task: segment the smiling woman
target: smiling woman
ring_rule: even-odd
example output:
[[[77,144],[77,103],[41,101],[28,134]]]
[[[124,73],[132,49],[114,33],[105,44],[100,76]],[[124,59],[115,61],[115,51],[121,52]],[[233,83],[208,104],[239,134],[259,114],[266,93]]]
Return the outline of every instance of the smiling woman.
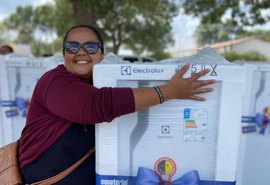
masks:
[[[19,160],[22,176],[24,183],[30,184],[57,175],[82,158],[89,150],[95,146],[95,124],[106,122],[110,122],[115,118],[127,114],[152,106],[159,104],[171,99],[190,99],[200,101],[206,100],[198,95],[213,91],[213,89],[204,86],[215,83],[215,80],[198,81],[199,78],[210,71],[205,69],[189,78],[183,78],[184,73],[188,70],[189,65],[186,65],[175,74],[167,84],[158,87],[140,88],[118,88],[104,87],[99,89],[93,86],[92,74],[94,65],[100,63],[104,55],[103,44],[103,40],[100,34],[94,27],[83,25],[73,27],[67,31],[63,41],[63,49],[64,65],[60,65],[44,74],[39,80],[33,93],[28,111],[26,125],[23,131],[20,139]],[[89,157],[71,173],[55,184],[60,185],[72,185],[76,184],[84,185],[95,184],[95,156],[94,154]]]
[[[78,76],[85,81],[90,83],[92,79],[92,70],[94,65],[100,62],[103,57],[104,53],[103,45],[103,41],[101,37],[97,31],[93,31],[89,32],[89,28],[81,27],[70,30],[68,35],[64,38],[64,42],[63,46],[64,50],[64,57],[66,70]]]

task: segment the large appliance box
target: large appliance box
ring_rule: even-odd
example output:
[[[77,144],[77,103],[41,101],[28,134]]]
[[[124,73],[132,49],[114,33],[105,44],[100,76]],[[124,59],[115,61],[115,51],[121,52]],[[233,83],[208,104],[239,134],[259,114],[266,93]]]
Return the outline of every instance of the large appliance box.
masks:
[[[183,63],[191,63],[191,67],[183,77],[188,77],[204,69],[209,69],[212,71],[200,79],[216,79],[218,83],[211,85],[216,91],[206,94],[201,95],[208,100],[203,102],[189,100],[171,100],[159,105],[114,119],[111,123],[102,123],[96,125],[96,166],[97,184],[103,185],[108,184],[134,184],[140,178],[145,178],[150,176],[142,173],[146,171],[151,171],[152,175],[157,174],[165,181],[175,182],[187,174],[195,170],[199,173],[200,184],[209,185],[214,183],[225,185],[234,185],[236,181],[237,161],[238,161],[242,107],[242,99],[244,92],[245,66],[228,63],[221,57],[212,52],[205,52],[203,51],[194,57],[189,57],[171,62],[163,61],[159,63],[135,64],[114,64],[106,63],[95,65],[94,70],[94,85],[98,87],[151,87],[164,84],[170,79],[172,75],[184,65]]]

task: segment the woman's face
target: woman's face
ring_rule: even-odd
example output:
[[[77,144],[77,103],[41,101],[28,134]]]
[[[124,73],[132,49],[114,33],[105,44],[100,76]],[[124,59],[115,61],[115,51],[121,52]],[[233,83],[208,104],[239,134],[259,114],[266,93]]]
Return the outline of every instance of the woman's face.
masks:
[[[96,54],[88,54],[83,48],[79,48],[81,49],[75,54],[71,54],[65,51],[64,54],[64,62],[66,70],[78,76],[86,81],[92,80],[93,66],[98,63],[103,59],[103,55],[100,48],[98,50]],[[90,41],[98,42],[98,39],[96,35],[93,31],[88,28],[80,27],[82,28],[76,28],[70,31],[67,36],[66,41],[75,41],[81,43],[79,44],[83,44]]]

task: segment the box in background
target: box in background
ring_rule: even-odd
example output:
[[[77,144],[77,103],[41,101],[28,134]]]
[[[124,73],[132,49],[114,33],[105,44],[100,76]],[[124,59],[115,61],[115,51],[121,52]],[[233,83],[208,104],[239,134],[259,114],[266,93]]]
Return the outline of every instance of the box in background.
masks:
[[[269,184],[270,180],[269,172],[270,170],[270,166],[268,161],[270,160],[270,131],[269,127],[270,121],[270,66],[269,62],[250,62],[242,64],[246,67],[246,82],[245,93],[243,101],[243,105],[242,114],[243,117],[242,122],[242,126],[243,133],[241,134],[239,163],[238,178],[237,185],[252,185],[256,184],[260,185]]]
[[[3,146],[15,140],[19,139],[22,130],[25,124],[28,104],[31,98],[32,93],[37,82],[43,73],[57,65],[53,62],[45,58],[11,57],[1,57],[0,60],[0,146]]]

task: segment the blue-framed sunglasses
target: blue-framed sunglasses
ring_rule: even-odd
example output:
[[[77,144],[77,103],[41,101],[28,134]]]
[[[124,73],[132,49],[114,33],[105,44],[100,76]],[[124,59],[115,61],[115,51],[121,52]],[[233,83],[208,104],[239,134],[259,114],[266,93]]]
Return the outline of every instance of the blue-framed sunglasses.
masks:
[[[100,42],[91,42],[93,41],[86,42],[82,44],[78,43],[80,42],[72,41],[66,41],[63,43],[63,47],[67,53],[71,54],[75,54],[79,52],[80,48],[83,48],[87,53],[88,54],[96,54],[99,48],[102,48],[102,46]]]

